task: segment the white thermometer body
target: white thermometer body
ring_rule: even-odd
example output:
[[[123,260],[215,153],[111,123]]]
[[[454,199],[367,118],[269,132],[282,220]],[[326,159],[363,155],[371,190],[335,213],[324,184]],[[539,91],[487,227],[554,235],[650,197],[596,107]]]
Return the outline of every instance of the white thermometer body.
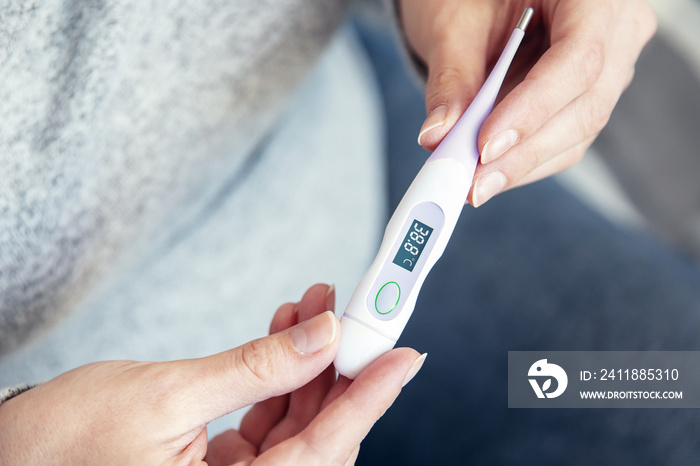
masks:
[[[426,162],[405,194],[389,221],[377,256],[355,290],[341,320],[341,342],[334,364],[340,374],[353,379],[368,365],[382,354],[393,348],[412,313],[421,287],[427,275],[444,251],[454,229],[468,194],[479,158],[477,139],[482,123],[491,110],[506,73],[524,34],[524,30],[532,15],[532,8],[527,8],[494,69],[470,106]]]

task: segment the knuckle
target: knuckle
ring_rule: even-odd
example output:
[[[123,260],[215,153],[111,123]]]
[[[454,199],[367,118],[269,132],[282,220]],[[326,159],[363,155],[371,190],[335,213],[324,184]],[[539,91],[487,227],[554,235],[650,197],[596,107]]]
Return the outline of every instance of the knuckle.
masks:
[[[605,46],[602,40],[593,40],[584,46],[583,52],[579,56],[575,57],[575,61],[578,73],[584,80],[587,87],[592,86],[599,78],[603,70],[605,63]]]
[[[453,66],[442,66],[433,72],[432,68],[429,75],[429,81],[433,84],[440,87],[448,85],[458,79],[460,75],[460,70]]]
[[[443,66],[433,70],[431,69],[429,73],[426,89],[427,95],[427,101],[432,102],[438,102],[456,86],[464,82],[461,78],[461,71],[457,68],[453,66]]]
[[[582,134],[587,137],[598,133],[604,128],[609,120],[612,110],[612,106],[604,96],[598,92],[590,92],[583,101],[583,108],[580,114],[580,126]]]
[[[272,379],[276,371],[274,352],[270,346],[259,340],[254,340],[240,347],[240,350],[233,353],[233,364],[238,370],[246,372],[251,376],[254,381],[265,383]]]

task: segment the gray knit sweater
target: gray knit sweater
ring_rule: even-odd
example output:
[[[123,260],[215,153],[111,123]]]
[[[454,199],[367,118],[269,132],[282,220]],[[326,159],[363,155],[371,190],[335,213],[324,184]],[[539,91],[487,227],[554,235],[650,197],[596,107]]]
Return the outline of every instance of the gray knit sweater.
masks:
[[[58,372],[86,360],[108,357],[161,357],[186,356],[220,349],[221,343],[186,351],[188,339],[203,341],[196,327],[221,328],[220,317],[236,309],[238,321],[252,314],[251,334],[265,328],[275,301],[297,299],[303,290],[296,278],[352,283],[362,271],[373,248],[381,216],[376,197],[381,190],[378,154],[380,139],[371,93],[353,90],[368,74],[353,72],[364,65],[351,41],[339,39],[302,93],[289,102],[342,18],[345,0],[237,0],[222,2],[87,1],[13,2],[0,6],[0,353],[5,355],[73,312],[79,314],[61,325],[57,337],[46,338],[0,365],[0,385],[54,374],[22,369],[41,361]],[[346,122],[327,127],[320,143],[312,125],[345,111]],[[162,350],[175,335],[183,335],[179,351]],[[355,249],[340,255],[339,242],[355,239]],[[350,80],[346,87],[320,85],[337,78]],[[148,340],[143,352],[120,351]],[[287,255],[291,247],[305,251],[302,256]],[[60,353],[67,346],[75,347],[76,356]],[[225,343],[230,345],[244,338],[245,331]],[[341,209],[356,209],[342,216],[338,216]]]

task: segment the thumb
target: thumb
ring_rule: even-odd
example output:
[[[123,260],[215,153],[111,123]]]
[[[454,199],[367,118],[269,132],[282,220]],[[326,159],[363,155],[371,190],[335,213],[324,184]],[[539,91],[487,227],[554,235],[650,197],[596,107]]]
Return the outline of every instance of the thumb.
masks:
[[[189,377],[190,382],[182,395],[189,401],[190,419],[205,423],[241,408],[266,399],[288,393],[305,385],[321,373],[334,359],[339,343],[339,321],[330,310],[284,331],[252,341],[231,350],[201,359],[181,361],[185,366],[185,377]]]
[[[446,37],[432,46],[428,64],[428,77],[425,89],[427,117],[418,135],[418,143],[427,150],[433,151],[459,119],[475,96],[485,79],[487,50],[486,35],[473,31],[470,35],[473,40]]]

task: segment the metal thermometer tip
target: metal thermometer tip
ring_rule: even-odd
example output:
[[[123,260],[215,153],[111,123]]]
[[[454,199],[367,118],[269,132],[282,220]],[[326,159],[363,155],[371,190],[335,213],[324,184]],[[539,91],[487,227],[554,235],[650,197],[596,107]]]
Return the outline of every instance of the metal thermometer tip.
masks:
[[[516,28],[520,29],[524,31],[528,25],[533,15],[534,10],[530,7],[529,7],[527,8],[526,8],[521,17],[516,27]]]

